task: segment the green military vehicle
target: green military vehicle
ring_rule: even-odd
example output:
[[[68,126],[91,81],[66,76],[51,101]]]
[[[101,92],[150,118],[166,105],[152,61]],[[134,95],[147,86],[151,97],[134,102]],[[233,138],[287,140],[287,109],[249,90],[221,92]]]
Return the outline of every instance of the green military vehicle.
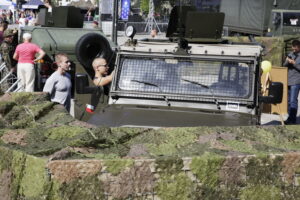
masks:
[[[76,67],[75,82],[76,87],[74,100],[75,118],[97,125],[114,126],[177,127],[182,126],[213,126],[220,125],[229,126],[252,125],[260,124],[261,111],[263,102],[276,104],[281,102],[283,85],[279,83],[271,82],[268,96],[261,96],[261,86],[260,81],[261,71],[260,66],[263,48],[257,44],[250,43],[234,44],[221,38],[224,17],[224,13],[204,13],[198,12],[193,9],[176,7],[172,11],[167,33],[168,39],[146,39],[138,41],[134,39],[134,27],[129,27],[125,32],[129,39],[125,44],[121,44],[113,53],[109,48],[102,48],[101,54],[109,61],[111,71],[116,70],[112,83],[103,87],[93,87],[92,80],[94,75],[90,62],[93,58],[89,46],[93,42],[90,38],[94,37],[95,41],[102,41],[98,43],[109,44],[108,40],[101,36],[91,33],[84,36],[77,42],[77,58],[85,68]],[[86,112],[87,107],[91,110],[94,112]]]
[[[37,63],[36,70],[36,78],[35,91],[41,91],[48,77],[55,71],[57,67],[54,61],[55,54],[60,53],[66,53],[72,61],[71,70],[73,84],[74,82],[75,67],[77,71],[83,67],[77,59],[75,53],[76,44],[82,36],[88,33],[93,33],[105,37],[103,33],[100,29],[88,28],[83,28],[83,14],[81,14],[81,10],[72,6],[54,7],[51,15],[46,9],[41,9],[39,13],[39,23],[42,26],[24,26],[21,30],[20,37],[25,32],[28,32],[32,34],[32,42],[39,45],[47,54],[41,62]],[[96,57],[98,52],[101,48],[105,48],[104,44],[102,43],[93,42],[90,47],[91,51],[89,56]],[[106,45],[110,48],[115,45],[111,42]],[[74,97],[74,89],[72,94]],[[20,42],[23,39],[19,38]]]
[[[291,24],[292,19],[296,21],[300,20],[300,2],[297,0],[254,0],[250,1],[244,0],[221,0],[220,5],[220,12],[225,12],[225,21],[224,23],[225,29],[228,35],[244,35],[275,36],[290,35],[299,34],[299,23],[297,22]]]

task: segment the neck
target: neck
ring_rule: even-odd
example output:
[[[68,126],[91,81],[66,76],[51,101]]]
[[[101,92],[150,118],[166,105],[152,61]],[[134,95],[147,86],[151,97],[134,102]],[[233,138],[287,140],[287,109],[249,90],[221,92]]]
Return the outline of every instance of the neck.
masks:
[[[58,67],[57,72],[58,70],[58,73],[62,75],[66,73],[65,72],[61,67]]]

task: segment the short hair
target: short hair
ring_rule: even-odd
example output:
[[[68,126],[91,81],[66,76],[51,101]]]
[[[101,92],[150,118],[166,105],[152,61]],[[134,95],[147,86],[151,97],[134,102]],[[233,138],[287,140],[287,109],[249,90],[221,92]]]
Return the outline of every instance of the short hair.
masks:
[[[95,67],[100,60],[105,60],[107,62],[105,58],[99,57],[97,58],[95,58],[92,63],[92,66],[94,70],[98,69]]]
[[[59,53],[55,55],[55,62],[57,63],[61,62],[63,56],[64,57],[68,57],[67,54],[63,53]]]
[[[32,38],[32,35],[29,33],[24,33],[23,35],[23,39],[26,40],[28,40]]]
[[[300,41],[298,40],[294,40],[293,39],[292,44],[293,47],[298,46],[300,47]]]

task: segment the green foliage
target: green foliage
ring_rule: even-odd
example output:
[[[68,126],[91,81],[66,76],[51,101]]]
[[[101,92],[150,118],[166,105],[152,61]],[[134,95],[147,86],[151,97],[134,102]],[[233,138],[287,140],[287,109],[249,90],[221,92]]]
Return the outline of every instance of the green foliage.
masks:
[[[49,138],[52,139],[56,140],[60,140],[68,138],[71,138],[82,133],[86,133],[88,131],[85,128],[68,126],[64,125],[64,126],[49,128],[44,135]]]
[[[104,164],[107,168],[107,171],[112,174],[116,176],[117,175],[123,170],[127,168],[129,168],[134,165],[134,160],[126,159],[118,159],[116,160],[106,160],[105,159]]]
[[[15,102],[7,101],[0,101],[0,115],[4,116],[6,114],[17,104]]]
[[[254,186],[248,187],[242,190],[240,195],[240,199],[243,200],[281,200],[281,193],[280,189],[274,186],[270,185],[256,185]]]
[[[98,176],[94,176],[90,177],[86,177],[72,181],[72,182],[61,185],[59,189],[59,192],[61,199],[66,200],[100,200],[105,199],[103,183],[96,177]]]
[[[216,187],[219,183],[219,171],[225,159],[222,157],[214,154],[208,153],[207,153],[200,157],[194,157],[190,166],[192,171],[200,181],[202,183],[206,186],[211,188]]]
[[[193,182],[185,175],[186,174],[182,172],[180,173],[171,175],[165,174],[161,176],[156,188],[158,196],[163,200],[189,200],[193,194]]]
[[[35,197],[39,197],[43,196],[45,191],[44,188],[47,183],[48,185],[48,179],[45,167],[46,165],[46,159],[43,159],[30,156],[27,156],[25,165],[27,166],[25,167],[23,171],[23,175],[22,179],[20,183],[20,188],[19,193],[29,199]]]
[[[148,14],[149,12],[149,0],[141,0],[140,4],[140,8],[142,12]]]
[[[160,129],[156,131],[151,133],[154,138],[153,139],[154,142],[146,144],[147,147],[152,155],[158,156],[160,155],[169,156],[173,156],[177,155],[178,151],[182,151],[180,150],[186,147],[185,146],[190,144],[194,142],[195,141],[197,137],[195,133],[195,128],[172,128],[168,129]],[[147,137],[152,137],[148,135],[147,135]]]
[[[278,156],[274,159],[272,159],[268,156],[262,156],[260,157],[256,157],[250,158],[247,165],[246,166],[246,176],[248,177],[247,182],[250,184],[257,185],[261,184],[266,185],[282,185],[282,183],[280,173],[282,170],[281,161],[282,163],[283,158]]]
[[[181,158],[177,157],[160,157],[162,158],[157,158],[156,161],[157,167],[156,167],[158,172],[164,174],[175,174],[181,172],[181,171],[183,167],[183,160]]]
[[[8,149],[1,147],[0,150],[0,156],[1,154],[0,159],[1,157],[0,162],[0,174],[3,170],[7,170],[11,168],[12,157],[13,157],[12,151],[9,151]]]

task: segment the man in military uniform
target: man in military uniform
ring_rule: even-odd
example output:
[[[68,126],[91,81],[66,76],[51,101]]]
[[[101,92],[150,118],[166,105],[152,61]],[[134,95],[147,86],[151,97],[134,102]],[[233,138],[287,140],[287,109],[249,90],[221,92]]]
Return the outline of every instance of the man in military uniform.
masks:
[[[14,50],[15,52],[15,46],[11,43],[13,42],[14,34],[13,30],[9,29],[5,30],[3,35],[4,39],[0,47],[0,52],[2,56],[2,59],[5,63],[7,68],[11,71],[15,72],[16,62],[13,58]]]

